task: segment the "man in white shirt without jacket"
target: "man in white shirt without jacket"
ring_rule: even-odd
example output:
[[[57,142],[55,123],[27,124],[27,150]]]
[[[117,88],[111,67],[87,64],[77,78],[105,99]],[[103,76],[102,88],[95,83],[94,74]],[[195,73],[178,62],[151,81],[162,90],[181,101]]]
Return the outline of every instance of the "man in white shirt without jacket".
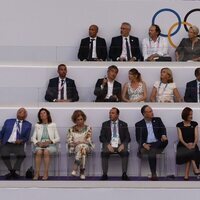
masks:
[[[142,49],[143,53],[144,61],[154,61],[158,60],[161,56],[163,57],[168,56],[168,43],[166,39],[166,38],[160,36],[161,30],[159,26],[155,24],[154,24],[150,26],[149,31],[149,37],[144,39],[143,40],[142,45]]]

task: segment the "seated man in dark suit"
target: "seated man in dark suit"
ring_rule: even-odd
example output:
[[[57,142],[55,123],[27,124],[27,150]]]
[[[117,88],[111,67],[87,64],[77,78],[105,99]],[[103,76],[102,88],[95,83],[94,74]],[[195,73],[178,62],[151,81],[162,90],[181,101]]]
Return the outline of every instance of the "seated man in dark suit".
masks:
[[[45,97],[45,101],[46,100],[50,102],[74,102],[79,100],[79,98],[78,94],[74,80],[71,79],[66,77],[67,72],[67,68],[65,64],[60,64],[58,67],[57,71],[59,75],[60,76],[49,80],[49,82]]]
[[[101,155],[102,159],[102,163],[103,175],[101,179],[102,180],[107,180],[108,178],[107,174],[108,170],[108,160],[110,156],[110,154],[117,153],[119,154],[122,160],[122,180],[127,180],[129,179],[127,175],[128,158],[129,154],[128,149],[128,143],[131,141],[127,123],[123,122],[124,121],[119,120],[119,112],[120,112],[118,108],[113,107],[110,111],[109,114],[110,120],[104,122],[102,125],[101,131],[99,139],[103,146],[102,149]]]
[[[187,83],[186,86],[185,94],[184,99],[185,102],[200,102],[200,68],[196,68],[195,71],[195,75],[196,79]]]
[[[139,41],[137,37],[134,37],[130,35],[129,34],[131,30],[131,26],[129,23],[125,22],[121,24],[121,36],[113,37],[111,43],[110,49],[109,52],[109,56],[112,61],[136,61],[140,60],[141,55],[140,54]]]
[[[1,147],[0,149],[1,157],[3,161],[10,173],[5,175],[6,180],[7,179],[15,179],[19,178],[19,176],[16,172],[16,171],[20,171],[20,168],[22,163],[26,156],[24,150],[24,145],[29,139],[30,134],[31,130],[31,123],[25,120],[27,116],[27,112],[24,108],[20,108],[17,112],[17,119],[7,119],[4,123],[4,124],[0,133],[0,141]],[[12,167],[10,154],[14,154],[16,158],[16,160],[13,166]]]
[[[160,154],[168,144],[168,140],[166,134],[166,129],[162,121],[159,117],[154,117],[153,111],[152,110],[150,106],[146,105],[145,105],[141,108],[141,112],[144,117],[145,118],[135,124],[136,132],[136,141],[138,142],[139,146],[138,151],[138,155],[139,157],[143,155],[143,154],[147,154],[148,155],[148,159],[151,172],[152,175],[151,180],[157,180],[156,167],[156,154]]]
[[[89,28],[89,37],[82,39],[81,42],[78,54],[78,58],[82,61],[105,61],[107,57],[107,48],[105,39],[97,36],[98,30],[98,26],[96,25],[91,25]]]
[[[95,86],[95,89],[94,94],[97,96],[95,101],[98,102],[117,102],[121,101],[121,83],[117,82],[115,79],[118,73],[118,68],[114,65],[110,65],[112,66],[108,67],[107,73],[107,77],[106,77],[99,79],[98,80]]]

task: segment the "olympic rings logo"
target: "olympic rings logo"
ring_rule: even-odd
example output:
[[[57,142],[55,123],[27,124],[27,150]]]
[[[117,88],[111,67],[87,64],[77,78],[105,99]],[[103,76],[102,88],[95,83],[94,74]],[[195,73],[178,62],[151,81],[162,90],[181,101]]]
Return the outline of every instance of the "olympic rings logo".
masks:
[[[171,46],[173,46],[175,48],[177,47],[173,42],[171,38],[174,35],[180,30],[182,24],[183,24],[186,31],[188,32],[188,30],[187,26],[191,27],[193,25],[188,22],[187,21],[188,18],[190,14],[192,14],[194,12],[200,11],[200,8],[193,9],[191,10],[185,15],[184,20],[185,21],[181,21],[181,17],[180,16],[175,10],[168,8],[163,8],[165,9],[160,9],[160,10],[156,12],[152,18],[152,24],[155,24],[155,20],[158,15],[162,12],[166,12],[165,11],[173,13],[177,18],[178,20],[178,22],[174,23],[169,29],[168,34],[165,34],[161,33],[160,35],[164,37],[167,37]],[[177,26],[176,30],[173,32],[172,33],[173,29]]]

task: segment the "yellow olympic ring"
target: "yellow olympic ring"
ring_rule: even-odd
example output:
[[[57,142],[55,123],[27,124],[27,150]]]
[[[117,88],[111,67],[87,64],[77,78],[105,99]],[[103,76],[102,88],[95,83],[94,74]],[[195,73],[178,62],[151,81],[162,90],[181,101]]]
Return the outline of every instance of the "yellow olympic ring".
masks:
[[[180,23],[178,22],[177,22],[173,24],[170,28],[168,32],[168,40],[171,46],[173,46],[175,49],[177,47],[173,42],[171,38],[171,33],[174,27],[178,25]],[[181,22],[181,24],[187,25],[191,27],[192,25],[190,23],[183,21],[185,22]]]

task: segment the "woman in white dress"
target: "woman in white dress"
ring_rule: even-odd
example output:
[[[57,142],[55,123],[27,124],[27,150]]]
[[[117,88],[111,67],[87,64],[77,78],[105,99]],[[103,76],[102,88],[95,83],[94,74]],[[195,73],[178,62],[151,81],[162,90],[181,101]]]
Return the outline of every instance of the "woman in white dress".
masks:
[[[181,102],[182,100],[182,99],[177,88],[175,83],[173,81],[173,75],[171,69],[167,68],[162,68],[160,74],[160,81],[156,81],[154,84],[150,98],[150,101],[153,102],[175,102]]]
[[[144,102],[146,100],[147,96],[147,90],[145,82],[141,80],[141,75],[138,71],[137,69],[133,68],[129,70],[129,79],[130,81],[124,84],[122,92],[122,100],[126,102]]]
[[[69,128],[67,135],[67,141],[68,145],[69,153],[74,153],[75,155],[75,160],[73,166],[72,176],[76,176],[78,172],[78,168],[80,167],[80,177],[81,179],[85,179],[85,170],[86,158],[87,154],[91,152],[94,148],[94,146],[92,142],[92,130],[90,126],[86,125],[85,126],[86,117],[85,113],[83,111],[79,110],[75,110],[72,116],[72,120],[75,124],[73,127]]]
[[[50,162],[50,155],[54,154],[57,150],[56,145],[60,140],[56,126],[56,124],[52,122],[51,116],[49,111],[45,108],[41,108],[38,113],[38,119],[39,121],[35,126],[34,132],[32,137],[31,140],[33,142],[34,148],[33,150],[35,154],[35,171],[34,180],[38,180],[40,175],[40,170],[42,158],[43,158],[44,162],[44,175],[41,180],[47,180],[48,178],[48,173]]]

